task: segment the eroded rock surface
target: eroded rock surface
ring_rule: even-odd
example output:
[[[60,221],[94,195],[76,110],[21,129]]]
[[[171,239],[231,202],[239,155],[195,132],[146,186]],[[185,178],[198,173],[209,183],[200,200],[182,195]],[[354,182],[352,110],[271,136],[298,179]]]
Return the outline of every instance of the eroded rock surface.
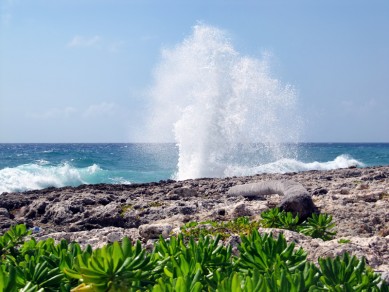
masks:
[[[62,238],[99,247],[107,242],[119,240],[125,235],[134,240],[141,239],[144,243],[154,240],[160,234],[166,237],[188,221],[218,220],[228,220],[241,216],[250,216],[254,219],[258,219],[261,212],[271,207],[282,206],[287,197],[280,193],[250,196],[228,192],[234,186],[254,183],[259,184],[270,181],[293,181],[304,187],[304,196],[308,196],[320,212],[331,214],[336,225],[336,239],[326,242],[315,239],[307,238],[300,234],[290,234],[290,239],[299,242],[309,254],[309,258],[313,260],[320,256],[335,256],[347,251],[358,256],[365,255],[369,264],[384,275],[389,275],[389,254],[388,250],[389,230],[389,166],[357,169],[342,169],[327,171],[311,171],[299,173],[277,174],[266,174],[244,177],[235,177],[219,179],[200,179],[175,182],[170,180],[156,183],[125,185],[84,185],[77,187],[51,188],[21,193],[0,193],[0,233],[6,230],[13,224],[24,223],[31,227],[39,227],[39,232],[33,235],[38,238],[53,237],[58,240]],[[346,244],[339,243],[339,239],[351,240]],[[230,242],[236,242],[233,237]]]

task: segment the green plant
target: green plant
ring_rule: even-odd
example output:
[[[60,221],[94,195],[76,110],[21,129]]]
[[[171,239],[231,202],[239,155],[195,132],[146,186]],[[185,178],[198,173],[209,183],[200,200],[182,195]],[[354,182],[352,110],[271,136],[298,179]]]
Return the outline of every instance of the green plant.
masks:
[[[266,291],[266,283],[263,276],[257,271],[254,271],[252,276],[244,275],[238,272],[231,273],[229,276],[221,280],[216,290],[218,292],[232,292],[230,291],[243,292]]]
[[[155,251],[161,259],[166,259],[164,262],[164,275],[167,276],[173,286],[173,279],[183,276],[183,280],[187,281],[196,275],[195,279],[202,283],[214,288],[217,286],[218,276],[221,273],[228,272],[230,273],[232,269],[231,246],[226,247],[222,245],[220,241],[221,237],[218,234],[214,239],[210,236],[205,237],[201,236],[196,242],[192,236],[186,244],[184,236],[181,234],[176,237],[171,237],[169,241],[161,237],[155,246]],[[213,273],[217,270],[219,274]]]
[[[295,216],[290,212],[281,211],[279,208],[271,208],[261,213],[262,218],[260,222],[263,227],[268,228],[277,228],[286,229],[294,231],[298,229],[297,228],[299,224],[300,219],[298,214]]]
[[[327,214],[317,214],[313,213],[312,216],[305,221],[300,224],[298,215],[294,216],[291,212],[286,212],[282,211],[278,208],[274,208],[268,210],[261,213],[262,218],[261,223],[262,226],[268,228],[277,228],[286,229],[299,232],[305,235],[310,236],[314,238],[320,238],[324,240],[328,240],[332,239],[336,233],[330,230],[336,225],[332,221],[332,216]]]
[[[23,243],[25,236],[31,234],[31,231],[28,231],[26,225],[17,225],[12,227],[1,236],[0,237],[0,257],[2,260],[7,259],[11,261],[15,261],[17,257],[20,253],[19,254],[18,246]]]
[[[181,233],[188,239],[191,237],[198,238],[202,236],[204,237],[209,235],[213,236],[220,235],[221,239],[225,239],[234,234],[249,234],[252,230],[257,229],[260,225],[258,221],[250,221],[249,217],[240,217],[233,220],[224,222],[214,221],[209,220],[200,222],[189,222],[181,227]]]
[[[27,257],[25,265],[21,266],[19,272],[23,275],[23,279],[22,284],[25,289],[32,289],[32,287],[36,287],[38,289],[44,289],[44,291],[58,291],[58,287],[60,287],[62,280],[64,276],[61,271],[59,267],[53,268],[49,267],[49,263],[46,261],[42,261],[33,257]]]
[[[147,204],[149,205],[146,206],[151,207],[160,207],[166,205],[162,202],[158,201],[154,201]]]
[[[139,240],[134,247],[128,238],[124,238],[121,244],[117,242],[95,250],[91,254],[84,253],[77,256],[77,261],[73,269],[65,268],[64,270],[66,274],[73,278],[81,280],[82,284],[78,289],[83,291],[88,287],[95,291],[131,291],[148,285],[152,283],[153,271],[155,267],[155,263],[151,261],[151,255],[147,253],[141,246]]]
[[[122,217],[124,217],[125,213],[133,209],[133,205],[132,204],[129,204],[121,206],[120,215]]]
[[[347,239],[339,239],[338,242],[340,244],[346,244],[351,242],[351,240]]]
[[[319,267],[306,261],[306,254],[301,248],[296,250],[293,243],[287,244],[282,234],[276,239],[270,234],[261,234],[255,229],[246,235],[241,235],[241,242],[238,246],[239,255],[233,255],[231,246],[222,245],[222,235],[193,237],[186,238],[183,234],[168,239],[160,238],[155,244],[152,253],[142,247],[139,241],[134,246],[127,237],[121,243],[116,242],[94,250],[89,246],[82,250],[77,243],[69,243],[64,240],[57,243],[51,238],[39,242],[34,239],[24,240],[29,231],[22,227],[13,227],[12,231],[0,236],[0,240],[3,244],[0,262],[0,292],[87,291],[150,291],[154,292],[187,291],[195,292],[204,291],[234,292],[283,291],[389,291],[388,285],[366,265],[364,259],[360,260],[347,254],[333,259],[319,259]],[[207,226],[218,227],[230,225],[234,228],[240,225],[249,231],[251,222],[246,218],[229,222],[209,222]],[[187,228],[196,228],[197,224],[191,223]]]
[[[0,267],[0,291],[9,292],[17,291],[16,282],[16,271],[14,267],[9,265],[3,265],[3,263]]]
[[[298,269],[293,271],[292,272],[286,269],[282,269],[279,273],[264,274],[259,272],[259,270],[253,270],[251,275],[235,272],[228,277],[220,281],[216,291],[221,292],[229,292],[233,291],[252,292],[260,291],[267,292],[279,291],[286,292],[292,292],[311,291],[310,288],[318,284],[320,275],[317,268],[312,264],[306,263],[303,270]]]
[[[157,281],[157,284],[153,286],[152,292],[177,292],[175,291],[182,292],[198,292],[203,291],[203,285],[199,280],[200,270],[196,270],[198,271],[194,274],[190,274],[185,276],[180,276],[176,278],[172,278],[168,281],[164,281],[164,279],[160,277]]]
[[[334,259],[330,258],[324,259],[319,258],[319,263],[321,270],[321,275],[320,279],[323,290],[332,291],[380,291],[379,283],[381,282],[379,275],[375,274],[365,267],[365,259],[359,260],[354,256],[352,257],[346,253],[341,257],[337,257]],[[387,285],[382,282],[382,289],[387,289]]]
[[[254,230],[250,235],[241,237],[241,244],[237,247],[241,254],[236,263],[240,271],[251,275],[253,270],[257,270],[262,273],[267,274],[278,273],[282,270],[292,271],[303,267],[306,261],[306,253],[300,248],[295,251],[294,249],[295,243],[288,244],[281,232],[277,239],[273,239],[272,234],[266,234],[260,235],[258,231]]]
[[[309,218],[299,227],[298,231],[303,234],[315,238],[320,238],[324,240],[331,240],[334,236],[337,233],[330,230],[336,225],[332,221],[332,216],[327,214],[314,214]]]
[[[282,228],[285,229],[295,231],[298,229],[299,223],[299,215],[293,216],[294,215],[290,212],[281,212],[279,216],[280,218],[279,217],[281,224]]]
[[[286,213],[277,208],[271,208],[261,213],[261,219],[262,217],[261,224],[262,226],[266,228],[282,228],[283,225],[280,219],[281,215],[282,217],[284,215],[281,213]]]

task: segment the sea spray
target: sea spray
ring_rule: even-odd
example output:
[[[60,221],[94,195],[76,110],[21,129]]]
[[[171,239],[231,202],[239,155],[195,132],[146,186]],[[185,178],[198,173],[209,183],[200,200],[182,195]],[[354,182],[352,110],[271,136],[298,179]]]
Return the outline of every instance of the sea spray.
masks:
[[[152,137],[158,141],[175,140],[179,153],[176,176],[179,180],[202,177],[219,177],[235,174],[230,171],[235,167],[241,169],[245,167],[249,168],[285,158],[295,158],[296,152],[293,146],[297,143],[301,123],[296,108],[296,95],[292,86],[283,84],[270,75],[266,57],[259,59],[241,55],[233,46],[227,34],[218,28],[205,25],[197,25],[190,36],[173,48],[164,50],[161,62],[155,71],[155,84],[151,93],[154,111],[152,115]],[[258,153],[258,149],[264,150],[260,154],[244,159],[241,153]]]
[[[52,187],[77,186],[81,184],[99,183],[104,181],[106,176],[105,171],[101,169],[98,165],[94,164],[90,166],[81,168],[77,168],[68,163],[64,163],[56,166],[44,164],[25,164],[14,167],[8,167],[0,170],[0,194],[3,192],[18,192],[30,190],[40,189]],[[125,183],[124,181],[120,181],[120,183]]]

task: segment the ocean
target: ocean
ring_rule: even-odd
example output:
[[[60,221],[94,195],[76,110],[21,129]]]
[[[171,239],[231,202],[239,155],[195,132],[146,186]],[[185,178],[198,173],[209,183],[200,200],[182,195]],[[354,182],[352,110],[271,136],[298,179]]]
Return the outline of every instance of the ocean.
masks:
[[[121,184],[141,183],[172,179],[183,179],[190,178],[190,173],[181,178],[177,175],[180,173],[179,166],[180,148],[174,144],[115,144],[106,143],[102,144],[0,144],[0,192],[19,192],[50,187],[77,186],[83,184],[96,184],[100,183]],[[258,173],[276,173],[297,172],[311,170],[328,170],[353,166],[362,167],[385,165],[389,165],[389,143],[301,143],[296,145],[284,144],[281,148],[284,154],[280,156],[268,155],[267,149],[270,145],[250,145],[250,147],[237,146],[234,153],[230,151],[228,157],[220,157],[215,161],[210,162],[209,167],[217,166],[217,172],[212,172],[212,177],[221,177],[238,175],[252,175]],[[197,172],[196,177],[206,177],[207,172]]]
[[[292,85],[281,81],[272,74],[270,60],[265,53],[261,58],[244,55],[235,49],[230,37],[226,32],[211,26],[199,24],[194,27],[193,33],[176,46],[165,50],[153,74],[153,83],[148,91],[149,112],[144,114],[147,119],[144,123],[145,128],[140,127],[138,141],[175,141],[170,144],[0,144],[0,192],[18,192],[52,187],[73,186],[102,183],[119,184],[141,183],[171,179],[178,180],[205,177],[222,177],[251,175],[259,173],[280,173],[343,168],[353,166],[360,167],[389,165],[389,144],[367,143],[300,143],[307,123],[299,111],[298,90]]]

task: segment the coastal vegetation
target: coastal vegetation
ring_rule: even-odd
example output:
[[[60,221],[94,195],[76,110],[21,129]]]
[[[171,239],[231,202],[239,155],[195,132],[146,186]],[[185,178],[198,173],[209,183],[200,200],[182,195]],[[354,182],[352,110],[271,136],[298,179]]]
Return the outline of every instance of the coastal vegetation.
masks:
[[[229,222],[187,223],[180,234],[166,239],[162,237],[155,241],[152,251],[143,247],[140,241],[134,242],[127,238],[95,249],[89,246],[82,248],[79,244],[63,240],[57,243],[51,238],[39,241],[35,240],[25,225],[19,225],[12,227],[0,237],[0,291],[25,291],[148,291],[157,292],[180,291],[248,291],[389,291],[388,285],[367,266],[364,259],[359,259],[346,253],[342,257],[330,258],[320,258],[317,263],[308,262],[306,252],[301,248],[296,249],[294,243],[287,243],[282,233],[275,239],[272,234],[260,234],[257,229],[260,225],[275,224],[279,227],[289,227],[312,236],[327,238],[333,234],[327,228],[332,228],[331,217],[324,215],[314,217],[299,225],[295,217],[277,210],[271,210],[262,215],[262,220],[251,222],[246,216]],[[235,252],[232,245],[223,244],[224,231],[229,234],[235,232],[241,234]],[[274,218],[276,214],[285,225],[279,225]],[[208,234],[195,230],[209,230]],[[197,228],[205,225],[209,228]]]
[[[201,234],[202,236],[211,235],[215,236],[220,235],[224,240],[233,234],[241,234],[248,235],[254,230],[260,227],[269,228],[277,228],[300,232],[305,235],[315,238],[319,238],[323,240],[331,240],[336,233],[332,229],[336,226],[332,221],[332,216],[327,214],[312,214],[312,217],[300,223],[299,215],[294,216],[291,212],[287,212],[283,211],[278,208],[271,208],[261,213],[261,219],[257,221],[251,221],[249,217],[240,217],[231,221],[216,221],[210,220],[199,222],[195,221],[187,223],[181,227],[181,231],[187,238],[191,237],[198,238]]]

